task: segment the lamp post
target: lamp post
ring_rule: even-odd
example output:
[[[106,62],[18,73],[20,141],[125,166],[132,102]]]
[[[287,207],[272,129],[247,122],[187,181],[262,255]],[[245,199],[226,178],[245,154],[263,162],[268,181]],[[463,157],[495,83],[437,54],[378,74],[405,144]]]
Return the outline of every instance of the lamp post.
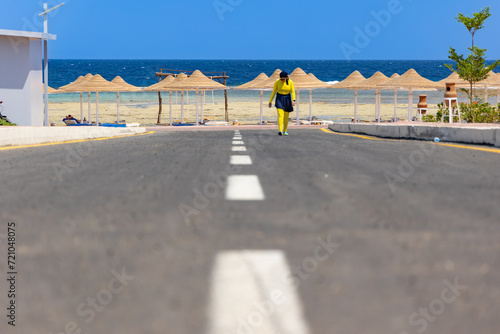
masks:
[[[48,48],[47,50],[48,43],[47,38],[44,38],[44,81],[45,85],[44,92],[44,100],[45,126],[49,126],[48,115]],[[62,3],[50,9],[49,10],[46,2],[43,6],[44,11],[38,15],[44,17],[44,34],[48,34],[48,18],[47,14],[52,11],[64,5],[66,3]]]

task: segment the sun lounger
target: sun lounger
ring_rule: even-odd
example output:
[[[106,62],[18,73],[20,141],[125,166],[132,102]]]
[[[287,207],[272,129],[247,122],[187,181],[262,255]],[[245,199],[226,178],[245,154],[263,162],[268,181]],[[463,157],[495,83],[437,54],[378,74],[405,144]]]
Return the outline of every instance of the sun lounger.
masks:
[[[70,125],[74,125],[79,124],[76,120],[64,120],[64,123],[69,126]]]

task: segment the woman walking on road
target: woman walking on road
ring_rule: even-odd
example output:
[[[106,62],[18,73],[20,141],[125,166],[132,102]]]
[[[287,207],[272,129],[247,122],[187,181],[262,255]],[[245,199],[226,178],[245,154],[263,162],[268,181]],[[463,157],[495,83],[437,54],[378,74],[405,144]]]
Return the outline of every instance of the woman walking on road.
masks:
[[[279,130],[278,135],[288,135],[287,130],[288,125],[289,121],[289,113],[293,111],[293,107],[295,106],[295,93],[294,84],[292,80],[288,78],[288,73],[284,72],[280,72],[280,79],[275,82],[272,94],[269,103],[269,108],[271,108],[274,97],[276,95],[276,106],[278,114],[278,122]]]

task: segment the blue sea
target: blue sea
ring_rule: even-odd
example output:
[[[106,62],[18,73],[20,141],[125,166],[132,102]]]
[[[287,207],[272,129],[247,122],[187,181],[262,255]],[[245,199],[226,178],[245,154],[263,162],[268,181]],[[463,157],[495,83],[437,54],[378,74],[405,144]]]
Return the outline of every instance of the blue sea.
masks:
[[[367,79],[379,70],[389,77],[395,73],[402,74],[412,68],[428,79],[435,81],[442,80],[452,72],[443,64],[450,62],[446,60],[413,61],[407,60],[381,60],[359,61],[331,60],[180,60],[49,60],[49,86],[56,88],[71,83],[80,76],[89,73],[102,75],[105,79],[110,80],[117,76],[121,76],[124,80],[133,85],[141,87],[146,87],[159,81],[155,74],[162,69],[174,69],[186,71],[193,71],[197,69],[203,72],[224,72],[230,77],[227,81],[227,86],[234,87],[254,79],[258,75],[263,72],[269,76],[278,68],[289,73],[299,67],[308,73],[313,73],[317,78],[326,82],[332,82],[341,81],[354,71],[358,69]],[[353,103],[353,92],[346,90],[333,90],[321,89],[313,92],[314,102],[339,103]],[[152,104],[158,103],[158,93],[141,92],[139,93],[121,93],[122,102]],[[229,101],[251,101],[258,100],[260,93],[253,91],[228,90]],[[79,101],[79,94],[50,94],[50,102],[66,102]],[[375,94],[371,91],[360,91],[359,96],[359,103],[373,103]],[[442,98],[442,93],[434,92],[426,92],[429,103],[438,103]],[[99,94],[101,102],[116,100],[116,93]],[[383,91],[382,95],[383,103],[393,103],[393,92]],[[218,101],[223,100],[223,92],[214,92],[214,98]],[[402,92],[398,95],[402,103],[407,102],[407,94]],[[304,102],[308,101],[308,91],[301,94]]]

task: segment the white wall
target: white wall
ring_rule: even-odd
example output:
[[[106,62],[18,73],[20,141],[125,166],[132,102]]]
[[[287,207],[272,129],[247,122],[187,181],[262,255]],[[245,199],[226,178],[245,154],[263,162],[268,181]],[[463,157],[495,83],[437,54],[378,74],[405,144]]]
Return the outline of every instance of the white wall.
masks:
[[[42,73],[42,41],[39,39],[32,39],[25,37],[13,37],[0,35],[0,100],[4,101],[3,105],[4,109],[3,114],[7,116],[12,121],[19,125],[30,126],[43,126],[43,96]]]

